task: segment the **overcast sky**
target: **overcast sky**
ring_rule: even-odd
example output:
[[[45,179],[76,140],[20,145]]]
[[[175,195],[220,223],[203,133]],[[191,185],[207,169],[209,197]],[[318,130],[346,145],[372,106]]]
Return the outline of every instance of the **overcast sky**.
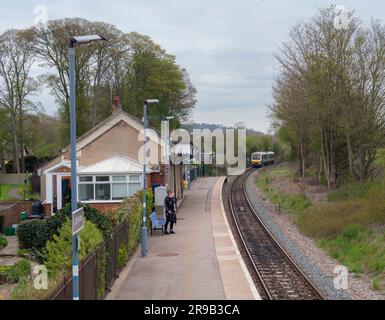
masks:
[[[357,1],[299,0],[143,0],[59,0],[44,1],[22,0],[1,0],[0,31],[10,28],[20,28],[33,25],[35,19],[34,8],[39,5],[46,5],[49,20],[66,17],[81,17],[91,20],[104,21],[115,25],[124,32],[136,31],[150,36],[170,53],[175,55],[179,64],[187,69],[194,85],[198,90],[198,101],[193,117],[193,121],[231,125],[237,122],[245,122],[248,127],[265,132],[270,128],[266,105],[272,101],[271,94],[272,83],[277,74],[274,56],[280,43],[286,40],[290,26],[302,19],[306,20],[317,13],[318,9],[333,4],[343,5],[350,10],[354,10],[357,16],[367,21],[372,17],[385,20],[385,3],[379,0]],[[47,113],[53,114],[57,107],[48,90],[44,90],[38,98],[42,103]],[[35,74],[41,72],[34,69]]]

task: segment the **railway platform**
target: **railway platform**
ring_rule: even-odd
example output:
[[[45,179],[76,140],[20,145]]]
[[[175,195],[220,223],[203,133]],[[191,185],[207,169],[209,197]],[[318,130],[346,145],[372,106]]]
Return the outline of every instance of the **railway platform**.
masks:
[[[192,184],[190,191],[185,193],[185,199],[178,211],[178,223],[175,228],[176,234],[162,236],[160,232],[155,233],[149,240],[149,248],[148,257],[144,258],[137,255],[122,272],[107,298],[109,300],[259,300],[259,296],[244,264],[228,225],[227,219],[223,211],[221,190],[224,178],[200,178]]]

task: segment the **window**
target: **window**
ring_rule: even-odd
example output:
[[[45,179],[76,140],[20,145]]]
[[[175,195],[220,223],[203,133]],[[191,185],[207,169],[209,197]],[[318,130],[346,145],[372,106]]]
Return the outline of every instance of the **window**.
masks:
[[[141,179],[141,175],[137,174],[138,175],[129,175],[129,196],[133,196],[134,195],[139,191],[141,190],[142,186]]]
[[[141,183],[130,183],[129,186],[129,196],[133,196],[134,195],[139,191],[142,189]]]
[[[94,185],[92,184],[79,184],[79,200],[82,201],[89,201],[94,199]]]
[[[96,200],[100,201],[104,201],[111,200],[111,185],[109,184],[96,184],[95,186]]]
[[[93,182],[93,177],[91,176],[86,176],[82,177],[79,177],[79,182]]]
[[[79,177],[79,188],[78,186],[79,194],[79,201],[103,201],[107,202],[112,201],[120,201],[135,194],[142,189],[142,175],[138,174],[133,174],[131,175],[101,176],[85,176]]]
[[[112,188],[112,200],[122,200],[126,198],[127,198],[127,177],[125,176],[114,176],[112,180],[113,181]]]
[[[108,182],[110,181],[110,177],[108,176],[97,176],[96,178],[96,182]]]
[[[141,180],[141,175],[130,175],[129,178],[130,182],[139,182],[140,184]]]

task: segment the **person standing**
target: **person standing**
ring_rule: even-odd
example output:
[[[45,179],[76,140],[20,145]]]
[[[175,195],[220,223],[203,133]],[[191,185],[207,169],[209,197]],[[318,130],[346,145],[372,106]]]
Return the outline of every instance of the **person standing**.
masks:
[[[175,206],[174,195],[172,192],[168,191],[167,193],[167,197],[165,199],[166,222],[165,229],[165,235],[174,234],[176,233],[173,230],[174,224],[175,224],[177,220],[175,210]],[[170,224],[170,232],[168,232],[168,227]]]

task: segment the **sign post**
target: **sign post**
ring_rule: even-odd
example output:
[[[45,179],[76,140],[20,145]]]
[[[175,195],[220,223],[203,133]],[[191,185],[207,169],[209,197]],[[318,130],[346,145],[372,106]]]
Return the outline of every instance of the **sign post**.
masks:
[[[72,213],[73,224],[72,225],[72,232],[73,236],[78,236],[80,232],[84,227],[84,210],[83,208],[79,208],[79,209]]]

